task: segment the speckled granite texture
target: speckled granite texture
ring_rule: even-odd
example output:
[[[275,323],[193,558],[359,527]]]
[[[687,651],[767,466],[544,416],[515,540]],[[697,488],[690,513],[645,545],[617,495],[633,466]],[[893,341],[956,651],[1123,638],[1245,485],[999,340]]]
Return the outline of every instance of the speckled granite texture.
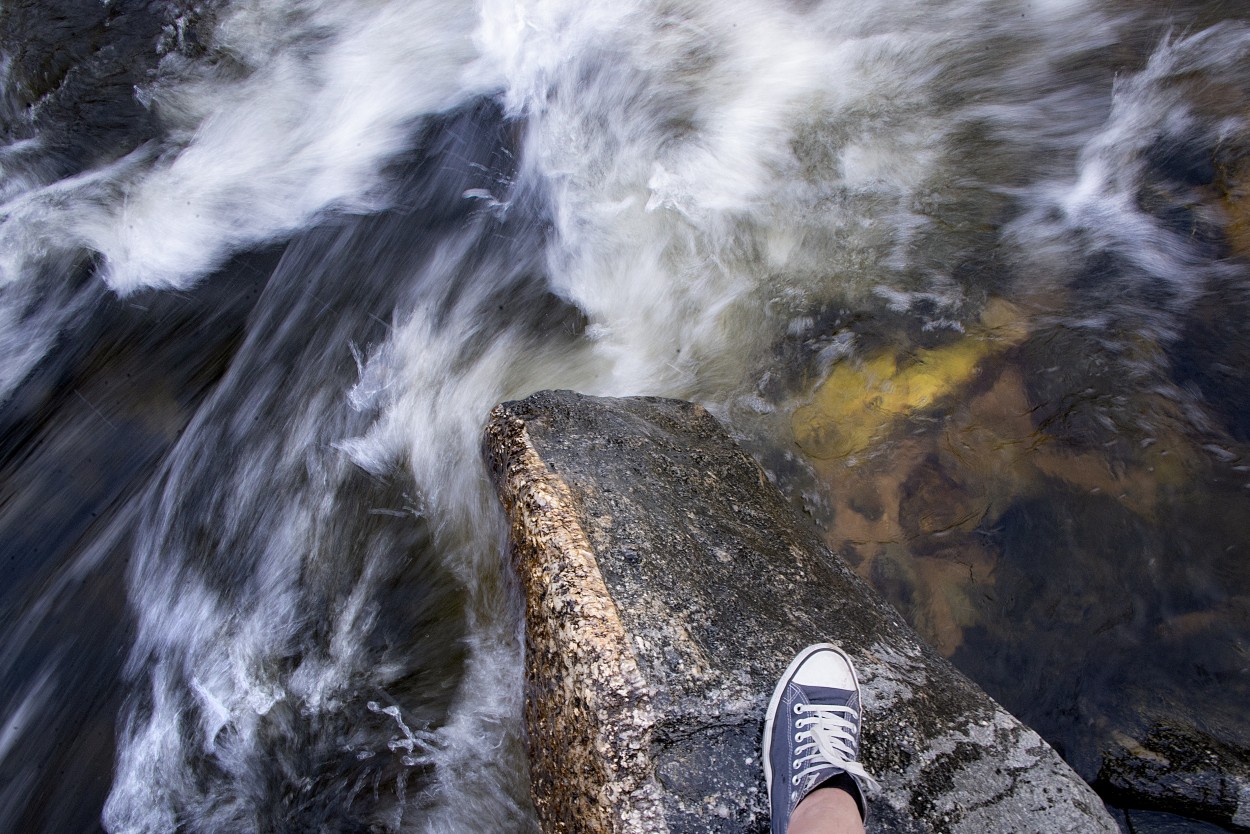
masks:
[[[701,406],[657,398],[597,399],[566,392],[545,392],[495,408],[487,429],[486,452],[510,521],[512,546],[527,601],[527,715],[534,800],[546,832],[767,832],[767,804],[758,747],[764,711],[777,676],[800,647],[825,639],[841,644],[856,661],[866,706],[863,760],[883,786],[869,797],[874,831],[945,834],[1116,834],[1119,830],[1097,797],[1044,742],[937,655],[796,516],[757,466]]]

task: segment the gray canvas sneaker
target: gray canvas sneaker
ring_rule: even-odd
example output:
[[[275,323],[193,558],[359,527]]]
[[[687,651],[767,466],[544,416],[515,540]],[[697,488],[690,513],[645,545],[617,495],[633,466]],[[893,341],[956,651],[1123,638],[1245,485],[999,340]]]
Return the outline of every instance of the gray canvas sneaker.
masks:
[[[863,786],[876,784],[858,761],[860,728],[860,692],[853,665],[845,653],[828,643],[811,645],[800,652],[785,671],[775,689],[766,714],[763,741],[763,762],[770,803],[772,834],[785,834],[794,809],[812,790],[843,774],[850,778],[836,779],[836,786],[845,788],[855,798],[862,819],[867,817]]]

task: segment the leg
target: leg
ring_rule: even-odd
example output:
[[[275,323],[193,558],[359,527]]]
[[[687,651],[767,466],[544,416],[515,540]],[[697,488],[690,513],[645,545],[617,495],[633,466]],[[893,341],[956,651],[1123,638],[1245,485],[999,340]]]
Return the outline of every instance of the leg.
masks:
[[[818,788],[801,801],[791,816],[787,834],[864,834],[864,828],[855,799],[844,790],[837,788]]]

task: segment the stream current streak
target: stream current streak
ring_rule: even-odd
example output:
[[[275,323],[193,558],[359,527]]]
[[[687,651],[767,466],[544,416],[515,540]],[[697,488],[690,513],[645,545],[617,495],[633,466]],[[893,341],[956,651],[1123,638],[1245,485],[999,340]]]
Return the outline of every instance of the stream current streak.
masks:
[[[141,4],[117,0],[50,14],[36,2],[1,7],[0,376],[5,581],[0,584],[0,829],[18,831],[520,831],[534,826],[521,770],[519,605],[502,560],[502,527],[478,458],[479,427],[493,403],[550,387],[609,395],[658,394],[705,402],[766,458],[788,443],[789,416],[832,363],[899,339],[956,340],[993,296],[1035,303],[1041,325],[1078,332],[1117,388],[1089,417],[1115,427],[1122,410],[1147,434],[1159,428],[1129,402],[1132,390],[1163,391],[1186,429],[1236,445],[1250,439],[1209,383],[1180,384],[1169,354],[1199,298],[1246,290],[1212,195],[1213,167],[1245,158],[1250,30],[1197,4],[1159,12],[1089,0],[872,0],[846,2],[398,0]],[[807,488],[802,462],[780,477],[796,494]]]

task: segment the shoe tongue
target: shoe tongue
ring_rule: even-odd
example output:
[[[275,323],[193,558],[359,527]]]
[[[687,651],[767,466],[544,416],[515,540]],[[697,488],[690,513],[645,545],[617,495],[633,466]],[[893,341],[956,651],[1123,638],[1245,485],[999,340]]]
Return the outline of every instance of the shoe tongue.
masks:
[[[808,704],[826,704],[840,706],[845,706],[849,704],[855,693],[849,690],[812,686],[802,686]]]

